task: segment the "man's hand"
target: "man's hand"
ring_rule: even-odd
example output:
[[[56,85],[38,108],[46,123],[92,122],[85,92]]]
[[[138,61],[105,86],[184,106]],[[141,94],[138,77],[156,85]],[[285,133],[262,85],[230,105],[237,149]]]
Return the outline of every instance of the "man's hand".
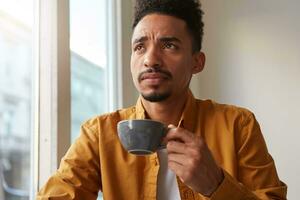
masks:
[[[201,137],[197,136],[190,132],[182,128],[177,128],[173,125],[169,125],[170,130],[167,135],[164,141],[167,143],[168,161],[168,166],[181,180],[185,184],[195,191],[200,193],[206,196],[211,196],[212,194],[217,188],[222,181],[224,177],[222,171],[215,161],[210,151],[205,142]]]

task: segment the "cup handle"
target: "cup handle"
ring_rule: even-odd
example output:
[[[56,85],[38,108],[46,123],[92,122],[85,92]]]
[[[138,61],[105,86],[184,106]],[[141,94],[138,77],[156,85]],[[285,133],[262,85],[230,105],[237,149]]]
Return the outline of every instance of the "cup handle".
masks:
[[[156,149],[161,150],[166,148],[166,144],[159,144],[158,148]],[[165,137],[170,129],[171,128],[165,127],[163,138]]]
[[[166,145],[164,144],[160,144],[157,149],[157,150],[161,150],[166,148]]]

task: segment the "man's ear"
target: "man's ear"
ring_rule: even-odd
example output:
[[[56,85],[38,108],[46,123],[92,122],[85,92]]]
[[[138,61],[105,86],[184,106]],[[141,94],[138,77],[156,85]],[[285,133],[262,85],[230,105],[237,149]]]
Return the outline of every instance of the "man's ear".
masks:
[[[200,72],[204,69],[206,58],[205,54],[203,52],[199,51],[199,52],[194,53],[193,58],[194,56],[194,65],[192,71],[193,74],[196,74]]]

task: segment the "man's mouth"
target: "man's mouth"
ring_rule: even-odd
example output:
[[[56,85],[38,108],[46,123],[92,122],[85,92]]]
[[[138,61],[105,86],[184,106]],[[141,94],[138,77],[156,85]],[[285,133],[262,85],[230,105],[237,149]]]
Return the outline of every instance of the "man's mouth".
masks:
[[[154,69],[150,68],[145,71],[141,72],[138,77],[138,81],[140,82],[144,80],[158,82],[165,80],[172,79],[172,75],[169,71],[165,71],[160,69]]]
[[[153,79],[158,79],[165,80],[163,79],[168,79],[170,78],[165,75],[165,74],[154,72],[150,72],[152,73],[146,73],[142,75],[140,80]]]

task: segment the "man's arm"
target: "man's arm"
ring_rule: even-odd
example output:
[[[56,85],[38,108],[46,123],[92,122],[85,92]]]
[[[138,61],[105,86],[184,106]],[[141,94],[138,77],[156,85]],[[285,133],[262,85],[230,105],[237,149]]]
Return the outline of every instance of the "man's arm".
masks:
[[[237,141],[236,141],[238,160],[237,167],[238,173],[238,177],[234,178],[228,173],[222,169],[224,178],[221,179],[220,171],[209,149],[202,138],[197,136],[182,128],[169,127],[173,128],[168,134],[166,138],[168,142],[167,148],[169,155],[169,166],[183,182],[195,191],[213,200],[224,199],[238,200],[245,199],[286,199],[286,192],[287,188],[285,184],[280,181],[277,175],[274,162],[268,152],[258,124],[253,115],[253,113],[241,119],[239,131],[236,134]]]
[[[55,174],[51,177],[37,195],[37,199],[40,200],[54,199],[57,200],[78,200],[87,199],[92,200],[97,198],[98,192],[101,187],[100,166],[98,144],[99,146],[98,140],[97,131],[96,125],[90,126],[83,125],[81,128],[81,132],[79,138],[75,142],[70,148],[62,160],[59,168]]]
[[[279,180],[276,170],[274,162],[271,156],[268,152],[266,144],[261,132],[259,125],[252,113],[250,113],[243,117],[239,125],[239,130],[236,134],[238,151],[237,150],[238,160],[238,174],[236,178],[234,178],[224,170],[224,180],[217,190],[212,194],[211,199],[216,200],[225,198],[226,199],[238,200],[243,199],[264,199],[262,200],[278,199],[285,200],[287,193],[287,186]]]
[[[192,133],[185,129],[171,125],[169,126],[170,130],[165,139],[167,141],[168,161],[168,167],[173,170],[183,183],[187,185],[193,190],[206,196],[210,196],[217,188],[222,181],[224,177],[221,169],[216,163],[210,151],[202,137],[196,135]]]

